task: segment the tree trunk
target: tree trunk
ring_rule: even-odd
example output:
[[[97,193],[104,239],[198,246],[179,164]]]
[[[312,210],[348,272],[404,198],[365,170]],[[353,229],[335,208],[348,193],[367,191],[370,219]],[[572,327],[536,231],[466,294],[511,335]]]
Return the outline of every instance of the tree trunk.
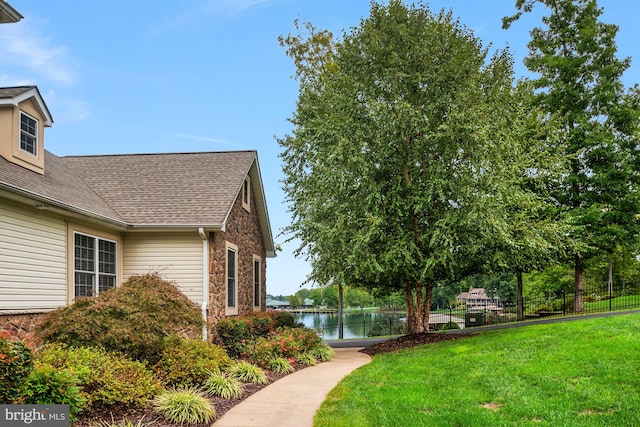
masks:
[[[422,286],[418,281],[412,285],[409,282],[405,287],[405,293],[407,309],[406,323],[407,325],[407,334],[413,334],[420,333],[425,331],[423,321],[425,313],[424,306],[427,300],[423,300],[422,290]],[[428,318],[428,312],[426,314]]]
[[[431,308],[432,295],[433,291],[433,287],[430,283],[426,288],[426,293],[423,304],[422,318],[421,320],[423,331],[429,332],[429,320]]]
[[[517,314],[517,321],[524,321],[524,311],[523,288],[523,272],[518,270],[517,275]]]
[[[343,288],[342,284],[339,284],[338,287],[338,338],[343,340],[344,336],[343,312]]]
[[[573,309],[574,313],[581,313],[583,310],[583,284],[584,262],[580,255],[576,255],[575,258],[574,283],[574,290]]]

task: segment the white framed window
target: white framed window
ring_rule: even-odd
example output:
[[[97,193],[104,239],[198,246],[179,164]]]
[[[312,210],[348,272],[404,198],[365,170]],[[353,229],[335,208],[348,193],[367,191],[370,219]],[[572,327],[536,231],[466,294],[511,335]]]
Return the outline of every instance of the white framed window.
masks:
[[[260,309],[261,305],[261,259],[258,255],[253,255],[253,306],[255,310]]]
[[[37,150],[38,120],[21,111],[20,114],[20,149],[37,157]]]
[[[74,297],[88,297],[97,296],[99,293],[116,286],[117,270],[117,242],[78,232],[74,232]]]
[[[242,205],[245,210],[250,211],[250,179],[248,175],[243,182],[242,193]]]
[[[233,315],[238,313],[238,305],[237,301],[238,289],[237,283],[238,283],[238,247],[228,242],[226,244],[226,315]]]

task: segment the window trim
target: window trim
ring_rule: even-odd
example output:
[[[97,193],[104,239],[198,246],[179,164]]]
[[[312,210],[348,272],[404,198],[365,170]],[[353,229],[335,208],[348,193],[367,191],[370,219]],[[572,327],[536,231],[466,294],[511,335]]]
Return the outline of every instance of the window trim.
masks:
[[[259,256],[254,254],[253,257],[252,267],[253,271],[253,305],[254,311],[261,309],[262,285],[262,260]]]
[[[238,247],[235,245],[227,241],[225,247],[225,310],[225,315],[238,315],[238,273]],[[234,266],[235,280],[233,292],[234,292],[233,298],[234,306],[229,306],[229,252],[234,252]]]
[[[20,110],[19,125],[19,134],[18,147],[20,151],[26,153],[35,157],[38,157],[38,142],[39,124],[39,120],[24,111]],[[24,116],[35,122],[35,130],[34,134],[29,133],[28,131],[23,129],[22,117]],[[22,136],[24,135],[33,139],[33,152],[23,148],[22,145]]]
[[[118,240],[113,239],[93,234],[85,231],[73,230],[71,234],[71,253],[72,255],[70,259],[71,267],[71,281],[72,299],[75,300],[79,297],[76,293],[76,274],[78,271],[76,268],[76,257],[75,253],[76,245],[76,236],[79,235],[91,238],[94,240],[94,253],[93,290],[92,288],[93,293],[92,297],[97,297],[100,293],[100,284],[99,280],[101,275],[106,276],[114,277],[114,287],[118,286],[119,252],[120,252],[118,248],[119,244]],[[114,244],[114,261],[115,273],[100,273],[100,241],[110,242]],[[82,271],[81,272],[86,273],[86,271]]]
[[[250,177],[246,176],[244,181],[243,182],[241,193],[242,201],[242,206],[246,211],[250,212],[251,198],[251,192]]]

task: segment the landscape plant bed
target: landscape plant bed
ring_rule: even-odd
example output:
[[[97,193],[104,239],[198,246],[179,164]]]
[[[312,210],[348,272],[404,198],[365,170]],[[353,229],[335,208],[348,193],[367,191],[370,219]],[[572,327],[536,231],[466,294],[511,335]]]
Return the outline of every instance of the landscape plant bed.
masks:
[[[137,410],[125,409],[121,409],[117,407],[105,407],[98,410],[94,410],[92,414],[81,414],[78,420],[72,423],[72,427],[103,427],[110,426],[112,422],[116,425],[125,419],[131,421],[133,426],[140,427],[146,426],[153,427],[184,427],[184,424],[176,423],[168,421],[155,412],[150,405],[146,408]],[[248,397],[287,375],[265,370],[266,375],[269,379],[269,384],[256,384],[250,383],[244,384],[242,397],[237,399],[226,399],[219,397],[207,397],[215,406],[218,415],[216,419],[222,417],[225,413]],[[300,364],[294,364],[296,371],[306,368],[307,366]],[[215,420],[209,423],[197,424],[203,426],[212,424]]]

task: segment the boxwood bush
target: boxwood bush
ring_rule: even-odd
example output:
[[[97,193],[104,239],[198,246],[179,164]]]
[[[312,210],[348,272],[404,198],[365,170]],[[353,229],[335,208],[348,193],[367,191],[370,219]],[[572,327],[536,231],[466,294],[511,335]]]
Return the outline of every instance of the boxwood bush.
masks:
[[[197,339],[183,339],[176,336],[166,339],[166,344],[159,361],[153,368],[159,378],[164,384],[178,387],[201,386],[208,377],[208,371],[215,371],[230,366],[232,362],[224,349],[214,344]]]
[[[85,402],[82,408],[90,410],[102,406],[123,405],[133,407],[144,407],[150,399],[162,391],[162,386],[153,372],[148,369],[144,363],[128,359],[120,355],[97,348],[86,347],[82,348],[70,347],[63,344],[51,344],[38,351],[36,355],[36,363],[42,366],[50,366],[59,370],[67,370],[75,373],[79,380],[80,393]]]
[[[158,361],[163,350],[165,339],[172,334],[188,332],[197,337],[203,324],[199,307],[182,294],[173,283],[163,280],[157,275],[131,276],[123,285],[104,292],[95,298],[83,299],[69,306],[49,313],[36,331],[38,337],[48,343],[56,342],[78,347],[97,346],[112,351],[118,351],[131,358],[148,361],[153,364]]]

